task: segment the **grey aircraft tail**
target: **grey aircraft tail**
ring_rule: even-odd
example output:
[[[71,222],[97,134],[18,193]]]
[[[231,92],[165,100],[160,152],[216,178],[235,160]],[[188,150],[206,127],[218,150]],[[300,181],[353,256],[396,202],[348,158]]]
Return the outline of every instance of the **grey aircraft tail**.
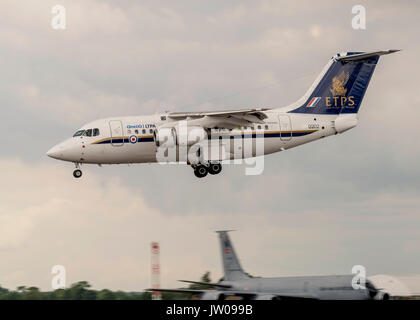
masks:
[[[216,231],[219,235],[220,242],[224,274],[224,281],[235,281],[243,279],[250,278],[243,270],[241,266],[232,244],[228,235],[229,230],[225,230],[223,231]]]

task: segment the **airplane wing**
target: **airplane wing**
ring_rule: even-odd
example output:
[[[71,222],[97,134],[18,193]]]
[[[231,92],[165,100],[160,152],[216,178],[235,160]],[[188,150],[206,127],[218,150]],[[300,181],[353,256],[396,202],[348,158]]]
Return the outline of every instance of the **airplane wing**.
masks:
[[[159,289],[147,288],[149,289],[145,289],[145,291],[154,292],[152,291],[163,292],[170,292],[181,293],[185,293],[200,294],[205,292],[209,290],[191,289]]]
[[[176,112],[167,114],[169,119],[175,121],[187,120],[190,125],[198,125],[207,128],[223,128],[232,129],[241,126],[248,126],[254,123],[264,123],[263,120],[267,118],[267,115],[263,112],[269,109],[244,109],[240,110],[213,111],[205,112]],[[166,125],[170,126],[170,123]]]
[[[168,116],[169,118],[179,120],[184,119],[188,117],[195,118],[193,117],[214,116],[219,116],[229,117],[233,116],[237,117],[256,116],[260,121],[268,117],[261,111],[265,111],[269,109],[242,109],[240,110],[231,110],[215,111],[193,112],[177,112],[169,113]]]

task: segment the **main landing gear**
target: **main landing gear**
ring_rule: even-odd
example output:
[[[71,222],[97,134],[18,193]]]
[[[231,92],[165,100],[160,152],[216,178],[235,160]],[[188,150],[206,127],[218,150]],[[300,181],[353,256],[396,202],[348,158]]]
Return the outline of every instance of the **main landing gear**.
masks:
[[[213,175],[218,174],[220,173],[222,169],[222,165],[220,163],[216,162],[214,163],[200,164],[196,165],[192,165],[193,169],[194,169],[194,173],[196,177],[201,178],[205,177],[208,173]]]
[[[82,170],[81,172],[80,167],[78,163],[75,164],[76,168],[73,172],[74,179],[75,178],[80,178],[82,175]]]

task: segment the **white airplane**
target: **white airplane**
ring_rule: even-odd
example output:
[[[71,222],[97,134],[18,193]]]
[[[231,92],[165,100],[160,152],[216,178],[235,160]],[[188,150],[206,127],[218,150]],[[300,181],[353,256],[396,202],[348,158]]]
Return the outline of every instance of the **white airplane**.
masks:
[[[49,157],[75,163],[76,168],[73,173],[74,178],[81,178],[80,164],[119,164],[165,162],[182,162],[192,166],[197,177],[202,178],[208,174],[219,174],[222,169],[222,161],[268,154],[282,151],[354,128],[358,123],[358,111],[372,75],[380,56],[396,52],[400,50],[388,50],[371,52],[350,52],[340,53],[331,58],[313,84],[302,98],[289,106],[278,108],[247,109],[223,111],[166,113],[146,116],[116,117],[97,120],[82,126],[73,136],[50,149],[47,153]],[[171,159],[167,154],[175,155]],[[249,151],[245,146],[252,146]],[[213,152],[215,144],[218,148]],[[258,151],[258,145],[263,147]]]

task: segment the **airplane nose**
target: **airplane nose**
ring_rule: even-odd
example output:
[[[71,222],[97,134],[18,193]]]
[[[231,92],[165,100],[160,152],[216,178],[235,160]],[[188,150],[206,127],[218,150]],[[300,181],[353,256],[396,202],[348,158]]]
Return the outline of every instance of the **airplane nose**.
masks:
[[[70,138],[56,145],[47,151],[46,155],[52,158],[59,160],[75,162],[81,160],[81,146],[80,141]]]
[[[56,159],[60,159],[63,155],[62,150],[63,149],[58,146],[54,146],[54,147],[47,151],[46,155],[50,157]]]

